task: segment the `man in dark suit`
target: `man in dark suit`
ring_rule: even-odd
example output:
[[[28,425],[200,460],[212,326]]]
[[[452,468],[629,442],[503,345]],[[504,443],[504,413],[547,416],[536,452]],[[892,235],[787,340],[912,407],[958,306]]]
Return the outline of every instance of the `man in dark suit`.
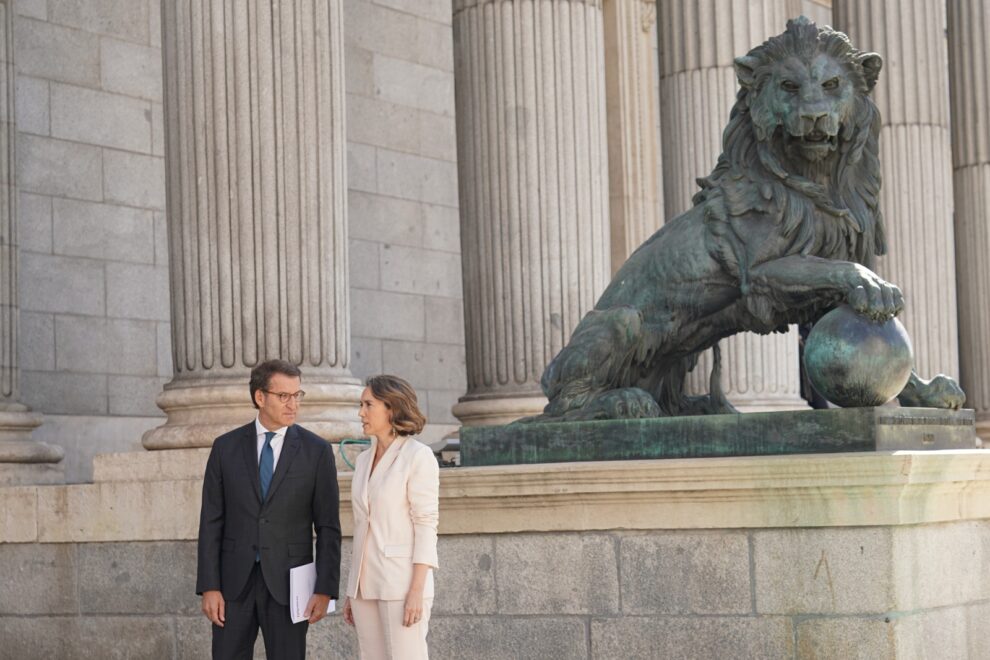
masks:
[[[307,627],[325,615],[330,599],[338,596],[341,534],[339,519],[339,496],[334,459],[329,443],[294,423],[302,393],[300,369],[280,359],[259,364],[251,372],[250,395],[259,415],[255,421],[215,439],[205,472],[198,545],[197,594],[202,594],[202,610],[213,623],[213,659],[251,659],[260,625],[269,660],[304,658]],[[313,562],[313,529],[316,534],[316,586],[305,610],[309,620],[292,625],[289,607],[289,568]]]

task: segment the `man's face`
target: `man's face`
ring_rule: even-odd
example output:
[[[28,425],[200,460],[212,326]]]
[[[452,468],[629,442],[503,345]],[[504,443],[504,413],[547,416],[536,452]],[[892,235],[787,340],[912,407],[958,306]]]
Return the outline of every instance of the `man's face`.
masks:
[[[266,429],[273,430],[294,424],[298,412],[299,402],[294,396],[283,397],[289,399],[284,404],[280,399],[280,395],[292,395],[300,391],[301,387],[300,378],[276,373],[270,379],[267,387],[255,391],[255,400],[259,408],[259,420]]]

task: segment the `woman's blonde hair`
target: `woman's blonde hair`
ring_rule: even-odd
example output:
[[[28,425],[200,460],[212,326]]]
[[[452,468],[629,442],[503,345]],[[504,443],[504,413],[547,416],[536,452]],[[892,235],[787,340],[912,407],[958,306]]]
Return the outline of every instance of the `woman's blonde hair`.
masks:
[[[375,398],[383,402],[390,411],[392,428],[395,434],[405,436],[414,435],[421,432],[426,423],[426,418],[419,409],[416,393],[410,384],[403,379],[396,376],[383,374],[367,378],[366,384]]]

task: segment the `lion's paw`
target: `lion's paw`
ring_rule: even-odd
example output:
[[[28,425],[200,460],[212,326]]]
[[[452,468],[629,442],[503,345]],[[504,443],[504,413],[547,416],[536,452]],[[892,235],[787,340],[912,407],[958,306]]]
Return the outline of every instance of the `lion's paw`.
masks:
[[[903,294],[897,286],[884,280],[870,270],[864,267],[859,267],[852,287],[847,294],[847,302],[855,311],[876,321],[885,321],[895,316],[902,311],[904,304]]]
[[[962,407],[966,399],[965,394],[957,382],[950,377],[940,374],[928,381],[912,376],[911,380],[898,397],[900,404],[907,407],[926,407],[956,410]]]
[[[630,387],[606,391],[597,396],[585,406],[583,412],[587,415],[597,419],[629,419],[658,417],[662,415],[659,405],[648,392],[639,388]]]

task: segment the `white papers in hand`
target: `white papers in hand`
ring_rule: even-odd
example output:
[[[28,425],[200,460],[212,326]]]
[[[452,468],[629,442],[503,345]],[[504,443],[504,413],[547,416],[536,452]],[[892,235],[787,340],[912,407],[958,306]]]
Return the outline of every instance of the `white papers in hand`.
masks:
[[[316,580],[316,572],[315,563],[311,563],[296,567],[290,569],[289,577],[290,583],[290,610],[292,623],[298,623],[308,619],[304,613],[307,605],[314,592]],[[328,606],[327,615],[335,611],[335,600],[331,599]]]

